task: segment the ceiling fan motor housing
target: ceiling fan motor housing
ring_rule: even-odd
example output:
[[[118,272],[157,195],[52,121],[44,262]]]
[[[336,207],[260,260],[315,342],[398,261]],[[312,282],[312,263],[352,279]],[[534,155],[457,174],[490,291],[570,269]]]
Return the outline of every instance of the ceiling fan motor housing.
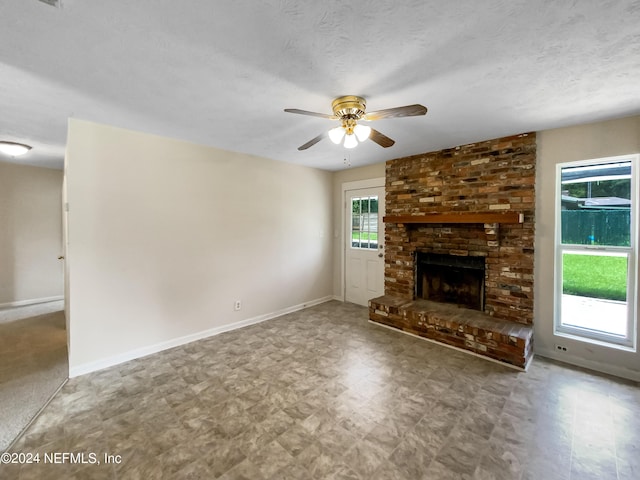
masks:
[[[332,109],[335,116],[341,119],[350,119],[357,120],[364,116],[366,108],[366,102],[364,98],[356,96],[343,96],[335,99],[332,103]]]

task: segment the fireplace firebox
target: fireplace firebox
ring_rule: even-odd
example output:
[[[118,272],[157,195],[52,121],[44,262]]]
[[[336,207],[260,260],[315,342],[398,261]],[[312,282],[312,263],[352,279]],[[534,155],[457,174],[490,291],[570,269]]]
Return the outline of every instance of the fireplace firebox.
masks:
[[[485,258],[480,256],[460,256],[422,252],[417,251],[416,256],[416,297],[432,301],[456,304],[462,307],[484,311]]]

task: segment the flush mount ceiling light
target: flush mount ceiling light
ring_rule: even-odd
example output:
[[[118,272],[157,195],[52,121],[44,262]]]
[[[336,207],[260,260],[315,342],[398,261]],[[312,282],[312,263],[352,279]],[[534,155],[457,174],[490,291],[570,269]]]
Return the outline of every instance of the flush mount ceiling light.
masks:
[[[38,0],[44,3],[54,7],[61,7],[61,0]]]
[[[332,103],[333,116],[326,114],[296,109],[285,109],[285,112],[319,117],[340,121],[341,125],[328,131],[329,139],[336,144],[343,143],[345,148],[353,148],[368,138],[382,147],[387,148],[393,145],[395,141],[376,130],[364,125],[359,124],[358,121],[370,121],[382,119],[423,115],[427,114],[427,107],[417,104],[398,107],[366,113],[366,102],[363,97],[355,96],[343,96],[335,99]],[[298,150],[304,150],[316,144],[325,137],[327,133],[323,133],[298,148]]]
[[[33,147],[23,144],[14,142],[4,141],[0,141],[0,152],[6,155],[14,157],[23,155],[27,153]]]

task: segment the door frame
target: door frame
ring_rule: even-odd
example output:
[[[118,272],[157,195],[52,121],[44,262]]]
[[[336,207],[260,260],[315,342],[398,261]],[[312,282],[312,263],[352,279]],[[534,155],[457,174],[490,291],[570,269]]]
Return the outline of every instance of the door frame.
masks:
[[[352,190],[381,187],[386,190],[385,177],[380,177],[376,178],[342,183],[341,196],[341,211],[340,215],[341,221],[340,235],[341,247],[341,264],[340,287],[340,296],[336,299],[344,302],[346,297],[346,271],[345,267],[346,247],[346,218],[345,214],[346,206],[346,192]],[[383,233],[384,231],[384,223],[383,226]]]
[[[62,234],[63,280],[64,308],[65,322],[67,338],[67,347],[68,357],[70,357],[71,347],[70,322],[70,302],[69,289],[70,281],[68,255],[69,233],[69,217],[68,190],[68,181],[66,159],[65,160],[62,190]]]

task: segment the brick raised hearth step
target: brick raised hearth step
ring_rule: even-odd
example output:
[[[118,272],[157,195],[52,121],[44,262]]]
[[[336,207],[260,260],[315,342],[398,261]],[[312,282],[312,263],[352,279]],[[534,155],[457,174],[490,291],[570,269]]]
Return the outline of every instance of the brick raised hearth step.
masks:
[[[533,330],[532,326],[497,319],[479,311],[459,307],[452,305],[424,300],[411,301],[397,297],[386,295],[369,301],[369,317],[371,321],[399,329],[403,331],[494,359],[524,369],[533,354]]]

